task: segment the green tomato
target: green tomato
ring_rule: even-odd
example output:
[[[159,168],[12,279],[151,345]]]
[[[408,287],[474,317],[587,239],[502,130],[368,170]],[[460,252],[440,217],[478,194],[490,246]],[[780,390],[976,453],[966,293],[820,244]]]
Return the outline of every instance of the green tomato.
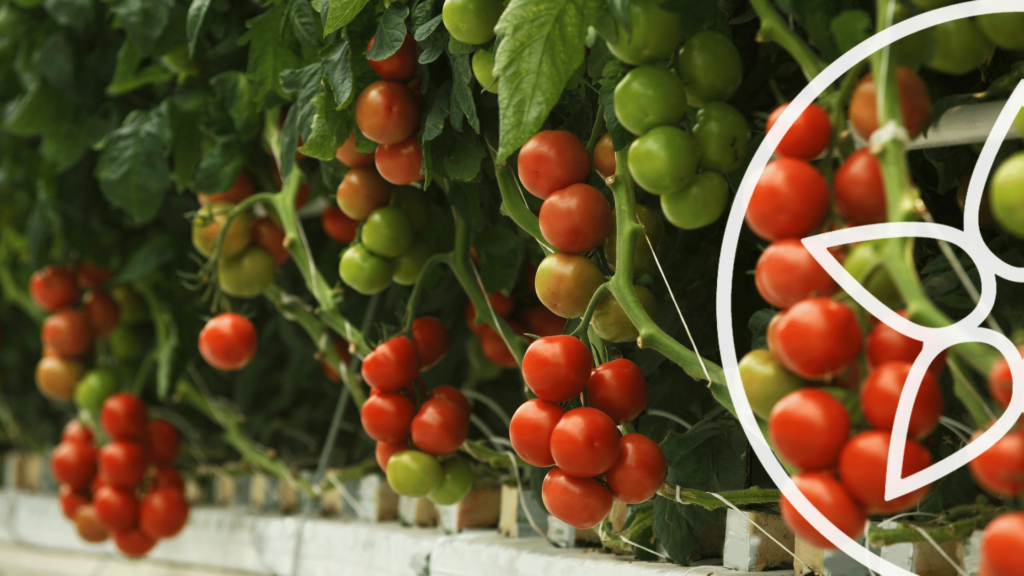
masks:
[[[700,106],[713,101],[726,101],[734,94],[741,84],[743,76],[742,61],[738,50],[731,40],[719,32],[711,31],[703,31],[690,38],[679,51],[677,63],[678,72],[685,86],[685,92],[691,105]]]
[[[844,261],[843,266],[866,290],[891,309],[898,309],[903,303],[899,292],[892,280],[879,252],[880,245],[874,242],[862,242],[852,248]]]
[[[978,16],[975,20],[978,26],[985,36],[997,46],[1007,50],[1024,50],[1024,13],[1017,12],[1015,13],[1007,13],[989,14]]]
[[[427,228],[429,213],[429,204],[426,196],[426,192],[417,188],[410,186],[403,186],[392,189],[389,204],[402,210],[409,219],[414,232],[418,233],[423,231]]]
[[[482,88],[491,93],[497,94],[499,89],[499,81],[495,79],[494,72],[494,58],[493,53],[487,50],[480,48],[475,51],[472,58],[472,69],[475,77]]]
[[[129,285],[118,285],[111,289],[111,296],[117,302],[120,313],[120,325],[126,325],[136,324],[145,321],[148,317],[148,308],[144,299]]]
[[[656,267],[655,254],[660,254],[661,247],[665,234],[665,227],[663,221],[656,211],[640,204],[635,204],[635,212],[638,220],[644,230],[646,238],[642,235],[637,238],[634,244],[633,263],[633,276],[637,277],[652,270]],[[613,225],[604,245],[605,260],[614,271],[617,260],[616,225],[613,220]],[[653,245],[654,251],[650,250]]]
[[[439,486],[432,491],[427,497],[437,505],[452,505],[458,503],[471,491],[474,478],[473,470],[469,463],[458,457],[452,457],[445,462],[443,468],[443,478]]]
[[[992,177],[990,184],[990,200],[993,213],[998,223],[1011,234],[1019,238],[1024,238],[1024,152],[1018,152],[1003,161]]]
[[[900,65],[916,70],[925,65],[934,58],[938,48],[934,28],[928,28],[904,38],[894,43],[891,57]]]
[[[392,455],[388,462],[386,476],[390,486],[398,495],[413,497],[426,497],[441,485],[444,478],[444,473],[436,458],[425,453],[415,450],[408,450]]]
[[[698,148],[690,134],[674,126],[659,126],[636,139],[630,146],[628,154],[628,166],[633,179],[645,190],[655,195],[667,194],[681,190],[695,176],[700,156]]]
[[[661,8],[661,0],[633,0],[629,5],[629,17],[631,29],[628,33],[616,20],[614,42],[608,40],[607,45],[611,53],[619,59],[631,65],[650,64],[666,60],[671,57],[682,36],[682,18],[680,14],[666,11]]]
[[[535,285],[538,298],[550,311],[563,318],[578,318],[584,314],[594,293],[601,284],[605,282],[605,278],[596,265],[585,256],[560,253],[552,253],[545,257],[536,270]]]
[[[131,363],[141,358],[145,352],[144,342],[142,337],[129,327],[122,323],[112,332],[108,338],[109,344],[113,353],[118,360],[124,363]]]
[[[789,393],[804,387],[806,383],[800,378],[787,370],[778,363],[767,349],[756,349],[744,356],[739,363],[739,371],[742,383],[753,412],[761,418],[767,421],[772,409],[776,403]]]
[[[613,343],[635,342],[639,336],[639,332],[611,291],[606,291],[596,306],[591,322],[594,332],[605,341]],[[653,294],[646,287],[635,285],[633,287],[635,295],[650,318],[657,318],[657,303]]]
[[[465,44],[478,45],[488,42],[495,37],[494,29],[504,9],[502,2],[498,0],[445,0],[442,10],[442,20],[450,35],[456,40]]]
[[[418,280],[425,264],[432,254],[432,251],[428,243],[420,239],[415,242],[407,251],[395,259],[395,270],[392,278],[395,283],[405,286],[411,286]]]
[[[369,251],[361,244],[351,244],[342,255],[339,267],[340,276],[343,282],[361,294],[368,295],[376,294],[387,288],[391,282],[396,266],[393,260],[378,256]]]
[[[205,257],[209,258],[213,253],[218,235],[227,220],[227,212],[235,205],[225,202],[215,202],[200,209],[193,218],[192,227],[192,238],[193,244],[197,251]],[[250,242],[250,222],[247,214],[243,212],[235,217],[228,226],[220,252],[220,258],[230,258],[238,254],[247,248]]]
[[[273,257],[265,251],[256,247],[251,247],[234,258],[221,258],[218,262],[218,279],[221,290],[227,295],[242,298],[252,298],[259,295],[273,284],[275,269]]]
[[[682,81],[668,69],[656,66],[640,66],[627,73],[614,89],[614,110],[621,125],[634,134],[641,135],[658,126],[678,124],[683,118],[687,110],[686,102],[680,97],[684,89]]]
[[[412,244],[413,230],[410,219],[402,209],[392,206],[375,209],[362,225],[361,239],[366,248],[375,254],[383,257],[394,258],[406,252]]]
[[[77,407],[91,415],[97,422],[104,400],[118,390],[117,377],[115,372],[108,368],[91,369],[80,379],[74,393],[74,400]]]
[[[962,75],[973,71],[987,59],[993,50],[993,44],[981,31],[972,19],[965,18],[961,19],[945,22],[934,27],[937,47],[935,55],[928,63],[928,67],[937,71],[953,75]]]
[[[1017,115],[1014,121],[1014,126],[1020,135],[1024,137],[1024,107]]]
[[[698,174],[690,184],[682,192],[661,196],[661,206],[667,220],[678,228],[688,230],[704,227],[716,221],[725,210],[729,199],[729,185],[720,173],[708,171]]]
[[[731,172],[742,166],[745,160],[750,137],[748,125],[740,112],[730,105],[720,102],[712,102],[707,104],[697,112],[697,122],[693,130],[694,138],[701,151],[701,167],[705,170],[711,170],[723,173]]]

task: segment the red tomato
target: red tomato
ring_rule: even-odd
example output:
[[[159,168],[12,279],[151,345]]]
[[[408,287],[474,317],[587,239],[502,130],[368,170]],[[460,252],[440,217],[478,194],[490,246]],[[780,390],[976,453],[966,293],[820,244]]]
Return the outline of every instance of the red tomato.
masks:
[[[423,154],[422,149],[416,134],[402,141],[394,144],[382,144],[377,148],[375,161],[377,170],[383,178],[392,184],[399,185],[407,185],[425,178],[422,172]]]
[[[86,261],[78,264],[76,274],[77,282],[79,286],[86,289],[95,290],[99,288],[108,280],[113,276],[113,272],[94,263]]]
[[[839,373],[858,357],[861,349],[861,330],[855,314],[847,305],[821,296],[799,302],[784,313],[778,321],[769,340],[769,347],[773,355],[784,367],[806,379],[826,379]]]
[[[598,174],[603,178],[607,178],[615,174],[616,168],[615,152],[613,142],[610,133],[606,133],[598,140],[593,152],[593,165]]]
[[[105,338],[116,329],[120,320],[120,310],[118,304],[108,293],[100,291],[91,291],[86,293],[83,299],[83,311],[92,334],[99,338]]]
[[[542,501],[547,510],[558,519],[578,529],[590,529],[603,521],[610,511],[613,503],[613,496],[605,486],[596,480],[572,477],[566,474],[556,466],[547,473],[542,486]]]
[[[447,351],[449,344],[449,335],[443,323],[437,318],[430,316],[425,316],[414,320],[412,328],[412,334],[417,353],[422,366],[421,370],[429,369],[442,359]]]
[[[133,490],[142,482],[146,467],[145,453],[138,443],[120,440],[116,440],[102,447],[99,452],[99,471],[103,481],[106,485],[127,490]]]
[[[282,266],[290,257],[290,253],[285,244],[285,232],[270,217],[266,216],[251,221],[250,228],[252,245],[261,249],[270,254],[276,266]]]
[[[211,194],[198,194],[197,197],[201,206],[206,206],[218,202],[229,202],[232,204],[237,204],[254,194],[254,187],[250,177],[245,171],[241,171],[238,176],[232,187],[227,191]]]
[[[51,347],[62,357],[69,358],[80,356],[88,350],[92,343],[91,329],[85,314],[78,310],[66,308],[53,313],[44,320],[41,332],[41,338],[44,345]]]
[[[295,210],[302,208],[308,201],[311,192],[310,189],[310,185],[306,182],[301,182],[299,185],[294,203]]]
[[[587,397],[590,406],[607,414],[618,424],[624,424],[633,420],[646,408],[648,392],[646,379],[638,366],[628,359],[620,358],[601,365],[593,370],[587,384]]]
[[[96,472],[96,451],[89,444],[72,440],[66,440],[58,444],[51,454],[51,474],[59,482],[67,485],[76,490],[82,489],[88,486]]]
[[[656,494],[665,480],[667,472],[667,463],[663,452],[658,444],[645,436],[635,433],[630,433],[622,437],[619,458],[605,476],[609,488],[615,498],[627,504],[637,504],[647,501]]]
[[[805,472],[792,477],[792,481],[816,509],[840,531],[855,540],[861,535],[865,526],[867,517],[843,485],[828,474],[819,472]],[[795,534],[815,547],[828,550],[837,549],[834,545],[816,530],[796,509],[784,495],[780,501],[781,514],[786,524]]]
[[[136,397],[127,393],[118,393],[110,396],[103,403],[100,416],[100,424],[105,433],[115,440],[130,440],[142,438],[147,429],[147,413],[145,404]]]
[[[87,445],[91,445],[94,439],[93,432],[78,419],[72,419],[64,427],[61,437],[62,441],[76,441],[81,442]]]
[[[897,78],[903,122],[911,138],[915,138],[921,134],[929,121],[932,103],[927,86],[920,76],[911,69],[902,66],[897,69]],[[853,92],[849,106],[848,116],[855,129],[863,138],[868,139],[875,130],[879,128],[876,88],[872,73],[868,73],[861,80]]]
[[[526,327],[525,332],[531,334],[541,337],[560,335],[564,330],[567,322],[565,318],[560,317],[542,305],[534,305],[521,310],[519,315]],[[527,286],[534,287],[534,281],[529,281]]]
[[[142,500],[139,512],[139,528],[146,535],[154,539],[173,537],[184,527],[188,520],[189,506],[182,493],[175,490],[165,488],[149,492]]]
[[[515,368],[519,366],[516,358],[502,337],[496,330],[485,324],[480,326],[478,330],[476,330],[483,355],[492,363],[503,368]],[[523,333],[522,328],[516,323],[509,321],[509,325],[517,335]]]
[[[745,216],[747,224],[756,235],[770,241],[786,238],[802,238],[821,228],[830,209],[830,199],[828,185],[818,170],[805,161],[793,158],[778,158],[766,166],[754,190]]]
[[[382,79],[391,80],[407,80],[415,74],[417,65],[417,44],[412,35],[406,32],[403,42],[398,51],[388,58],[381,60],[368,60],[371,67]],[[366,51],[371,49],[375,38],[371,38]]]
[[[98,490],[94,496],[93,501],[97,516],[103,525],[111,531],[125,530],[133,527],[137,519],[139,506],[134,494],[111,486],[104,486]]]
[[[540,210],[539,225],[543,236],[556,250],[567,253],[578,254],[589,252],[602,244],[612,228],[614,216],[608,200],[596,189],[586,184],[579,183],[551,193],[545,200]]]
[[[1008,406],[1012,396],[1012,375],[1010,371],[1009,365],[1005,359],[1001,358],[995,363],[990,372],[988,378],[988,385],[990,394],[995,401],[1005,409]]]
[[[184,493],[185,489],[185,483],[179,472],[170,466],[160,466],[156,468],[151,480],[149,487],[150,491],[156,490],[162,488],[170,488]]]
[[[420,369],[420,362],[415,344],[407,336],[401,335],[392,338],[380,345],[364,359],[361,369],[363,379],[371,386],[383,392],[395,392],[416,378]]]
[[[865,417],[872,426],[881,430],[891,431],[895,420],[897,406],[912,365],[908,362],[898,361],[891,361],[876,366],[869,374],[861,390],[860,397]],[[913,406],[907,435],[912,438],[922,438],[930,434],[937,426],[943,410],[943,398],[938,382],[932,374],[926,372]]]
[[[775,152],[778,156],[793,157],[805,160],[811,160],[823,153],[830,143],[832,134],[831,121],[826,111],[816,104],[812,103],[803,111],[782,139]],[[770,132],[775,123],[790,104],[786,103],[776,108],[768,118],[766,130]]]
[[[608,471],[615,463],[619,456],[621,435],[614,421],[603,412],[594,408],[582,407],[568,411],[557,423],[551,434],[551,453],[556,465],[565,473],[571,476],[586,478],[596,477]]]
[[[524,380],[536,396],[550,402],[560,403],[577,396],[586,388],[593,367],[590,349],[577,338],[566,335],[557,335],[538,339],[530,345],[525,354],[522,367]]]
[[[773,445],[785,461],[802,470],[819,470],[833,467],[839,458],[840,452],[850,433],[850,420],[847,411],[837,399],[828,393],[816,388],[804,388],[790,393],[777,402],[770,413],[768,429]]]
[[[339,208],[335,206],[327,206],[322,213],[321,220],[322,227],[327,236],[338,242],[346,244],[350,243],[356,238],[359,222],[350,218]]]
[[[91,504],[85,504],[78,508],[75,515],[74,520],[78,534],[85,542],[96,543],[101,542],[107,539],[108,535],[107,529],[103,525],[98,518],[96,514],[95,509]]]
[[[1003,514],[991,521],[985,529],[981,542],[981,552],[983,560],[991,576],[1024,576],[1024,565],[1021,561],[1021,555],[1024,548],[1024,513],[1018,512],[1011,512]]]
[[[842,450],[839,462],[839,473],[841,481],[853,497],[871,514],[892,514],[912,508],[923,500],[930,490],[928,486],[887,502],[884,493],[891,434],[885,431],[871,430],[856,435],[848,441]],[[915,440],[907,440],[905,446],[902,475],[906,477],[925,469],[932,464],[931,454]]]
[[[441,385],[430,391],[428,399],[442,399],[451,402],[460,408],[468,417],[471,413],[472,409],[470,403],[462,393],[457,389],[448,385]]]
[[[823,268],[798,239],[788,238],[773,242],[759,257],[755,271],[755,281],[758,292],[770,304],[782,309],[788,308],[805,299],[817,296],[830,296],[839,290],[836,282]]]
[[[159,465],[170,465],[176,458],[179,452],[181,440],[178,430],[171,424],[164,420],[154,420],[149,422],[148,428],[151,450],[151,454],[153,462]]]
[[[363,405],[360,415],[362,425],[367,434],[373,439],[379,442],[399,443],[405,441],[409,437],[412,421],[416,413],[415,405],[411,400],[402,394],[381,392],[370,396]]]
[[[590,158],[584,145],[573,133],[562,130],[545,130],[534,135],[520,148],[518,159],[518,173],[523,186],[533,195],[543,200],[556,191],[564,189],[573,184],[585,182],[589,176],[591,165]]]
[[[887,221],[887,205],[884,184],[879,163],[868,147],[854,152],[840,167],[835,174],[833,182],[836,212],[851,226],[881,223]]]
[[[889,361],[903,361],[913,363],[919,355],[923,347],[922,343],[912,339],[896,331],[884,323],[880,322],[875,325],[865,344],[867,356],[870,366],[874,367]],[[942,351],[933,361],[928,370],[936,379],[940,377],[945,368],[946,351]],[[906,319],[907,315],[906,310],[902,310],[897,313]]]
[[[113,534],[113,539],[116,546],[121,553],[128,557],[137,558],[144,556],[156,545],[156,540],[144,534],[138,529],[132,528],[115,532]]]
[[[84,490],[77,490],[66,484],[61,484],[59,488],[59,495],[58,499],[63,515],[70,520],[74,519],[77,511],[80,507],[90,503],[88,493]]]
[[[551,451],[551,435],[556,425],[565,414],[566,410],[557,404],[538,399],[532,399],[525,402],[517,409],[512,418],[509,428],[509,437],[515,451],[525,462],[538,467],[547,467],[555,464]]]
[[[67,266],[49,265],[35,272],[31,277],[29,287],[30,294],[34,302],[42,309],[49,312],[71,305],[77,300],[79,290],[74,271]]]
[[[395,144],[409,138],[419,126],[419,106],[414,93],[405,85],[396,81],[381,80],[369,85],[359,96],[356,103],[356,122],[361,132],[369,139],[380,144]]]
[[[254,326],[248,318],[235,313],[228,312],[220,314],[208,321],[199,335],[199,349],[202,356],[210,365],[219,370],[230,371],[239,370],[245,367],[253,358],[257,350],[258,340]]]
[[[350,362],[351,356],[348,349],[348,343],[343,339],[335,336],[332,340],[332,344],[338,355],[340,360],[347,365]],[[326,360],[322,360],[321,365],[329,380],[336,383],[340,381],[340,378],[334,367],[328,364]]]
[[[390,199],[390,185],[372,168],[353,168],[346,173],[336,192],[336,200],[339,207],[346,216],[355,221],[363,221],[376,209],[387,205]]]
[[[419,450],[435,456],[441,456],[457,451],[468,435],[469,415],[458,405],[442,398],[428,399],[413,419],[411,426],[411,435],[413,443]]]
[[[393,455],[399,452],[410,450],[410,445],[405,441],[395,443],[387,442],[377,442],[375,450],[375,454],[377,462],[382,471],[386,471],[388,462]]]
[[[999,440],[990,448],[969,463],[969,469],[976,482],[987,492],[1005,498],[1015,498],[1024,493],[1024,432],[1011,432]],[[972,440],[977,438],[982,432],[977,432]]]
[[[368,154],[360,153],[356,148],[356,136],[354,131],[346,140],[344,144],[336,150],[336,156],[337,160],[348,167],[353,168],[365,167],[374,163],[375,151]]]

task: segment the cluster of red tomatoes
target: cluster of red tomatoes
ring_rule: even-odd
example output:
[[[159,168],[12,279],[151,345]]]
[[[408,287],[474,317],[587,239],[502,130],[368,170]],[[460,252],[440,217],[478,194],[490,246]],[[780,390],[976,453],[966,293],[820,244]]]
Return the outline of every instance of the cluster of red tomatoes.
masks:
[[[61,442],[54,450],[51,457],[52,474],[60,483],[59,500],[64,515],[75,523],[79,535],[87,542],[101,542],[112,536],[116,546],[125,556],[140,557],[148,553],[159,539],[173,537],[182,530],[188,520],[189,506],[184,494],[184,481],[173,465],[179,451],[180,437],[174,426],[163,420],[148,420],[145,404],[132,394],[119,393],[106,398],[100,414],[100,424],[109,441],[97,450],[93,432],[77,420],[72,420],[64,429]]]
[[[657,443],[638,433],[622,434],[618,427],[634,420],[647,406],[647,382],[637,364],[625,359],[617,359],[594,368],[589,348],[575,336],[559,335],[539,339],[530,345],[523,360],[523,377],[536,398],[526,402],[514,414],[510,427],[510,440],[517,454],[529,464],[540,467],[555,466],[546,475],[542,488],[543,502],[550,513],[566,523],[581,529],[592,528],[606,517],[615,499],[631,504],[643,502],[654,496],[664,481],[667,471],[666,459]],[[582,395],[585,390],[588,406],[567,410],[560,405]]]
[[[417,134],[420,119],[418,81],[403,83],[415,74],[417,65],[416,41],[407,32],[403,44],[395,54],[383,60],[369,60],[370,65],[382,79],[367,86],[356,100],[356,119],[359,132],[378,146],[370,153],[358,151],[355,131],[336,152],[337,159],[349,168],[337,190],[336,197],[338,209],[330,208],[323,216],[323,227],[333,239],[351,244],[343,253],[339,269],[342,281],[362,294],[375,294],[385,289],[392,281],[405,286],[414,284],[432,252],[431,244],[420,236],[428,224],[428,203],[423,191],[408,185],[422,179],[423,152]],[[368,50],[374,45],[371,38]]]
[[[214,255],[217,239],[223,227],[227,224],[217,261],[217,277],[220,288],[227,295],[242,298],[254,298],[272,284],[277,267],[285,263],[290,257],[285,234],[274,216],[265,216],[253,219],[245,212],[237,214],[228,225],[228,213],[235,205],[253,194],[253,185],[247,173],[241,172],[230,190],[215,194],[198,194],[201,207],[194,217],[192,224],[192,235],[193,245],[199,253],[208,258]],[[298,198],[295,204],[300,205],[306,198]],[[308,198],[308,186],[305,193]]]
[[[467,438],[471,409],[470,404],[460,391],[448,385],[438,386],[428,393],[419,374],[435,365],[446,353],[449,342],[447,330],[437,318],[427,316],[414,320],[411,339],[403,335],[396,336],[379,345],[364,359],[361,369],[362,377],[370,387],[370,395],[361,409],[360,418],[364,430],[376,443],[376,457],[392,488],[400,495],[429,498],[436,503],[444,505],[455,504],[471,490],[473,474],[469,464],[454,454]]]
[[[44,396],[55,400],[70,400],[85,369],[86,358],[91,351],[94,339],[109,337],[120,324],[120,308],[118,302],[101,287],[113,273],[88,262],[77,265],[49,265],[32,274],[29,286],[31,297],[40,308],[50,313],[43,323],[41,333],[43,356],[37,365],[35,375],[37,387]]]

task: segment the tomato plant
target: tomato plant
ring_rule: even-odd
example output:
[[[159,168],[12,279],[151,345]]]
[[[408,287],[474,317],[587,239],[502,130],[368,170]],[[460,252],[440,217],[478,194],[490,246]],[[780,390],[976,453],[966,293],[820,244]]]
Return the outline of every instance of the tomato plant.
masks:
[[[710,102],[728,100],[741,85],[743,71],[741,57],[735,46],[726,36],[714,31],[705,31],[692,36],[678,52],[678,70],[685,86],[687,96],[696,107]]]
[[[750,137],[748,126],[741,113],[731,106],[722,102],[708,102],[697,113],[697,122],[693,129],[693,136],[701,152],[700,162],[702,169],[728,173],[741,167],[745,160]]]
[[[498,0],[445,0],[442,15],[444,24],[450,34],[460,42],[475,45],[484,44],[495,37],[494,27],[503,11],[502,3]]]
[[[395,392],[414,379],[420,371],[420,361],[415,343],[406,336],[396,336],[381,344],[370,354],[366,356],[361,368],[363,378],[372,387],[383,392]]]
[[[874,427],[884,430],[891,430],[895,419],[897,407],[912,364],[904,361],[889,361],[873,368],[861,389],[860,397],[865,417]],[[923,438],[932,432],[939,423],[944,403],[940,387],[934,375],[926,371],[914,401],[908,428],[908,435],[917,438]]]
[[[605,474],[609,490],[617,500],[630,504],[639,504],[652,498],[662,486],[667,472],[667,462],[661,449],[653,440],[636,433],[630,433],[621,438],[619,455],[614,465]]]
[[[583,407],[573,409],[564,414],[552,430],[551,439],[551,453],[557,467],[568,475],[581,478],[589,478],[598,476],[608,471],[619,457],[621,435],[614,421],[605,413],[594,408]]]
[[[509,428],[509,434],[512,445],[517,454],[532,466],[544,467],[556,464],[551,452],[551,436],[555,427],[567,411],[557,404],[535,398],[525,402],[517,409],[512,418]]]
[[[694,177],[697,169],[699,156],[698,145],[688,132],[672,126],[658,126],[651,129],[634,141],[629,148],[628,162],[630,174],[643,189],[653,194],[660,195],[671,194],[681,191]]]
[[[421,170],[423,159],[423,153],[419,141],[414,135],[404,140],[393,144],[383,144],[377,148],[375,156],[376,167],[380,175],[391,184],[400,185],[405,185],[424,179]]]
[[[573,184],[585,182],[591,169],[590,157],[582,143],[574,134],[561,130],[546,130],[538,133],[529,139],[520,149],[517,162],[519,177],[524,188],[533,195],[543,200],[556,191],[564,189]]]
[[[540,230],[546,240],[559,251],[572,254],[584,253],[600,246],[608,235],[612,225],[613,215],[611,207],[606,198],[596,189],[586,184],[572,184],[566,188],[553,193],[546,198],[540,210],[539,219]]]
[[[390,198],[390,189],[387,182],[375,171],[365,167],[351,169],[345,175],[337,189],[336,196],[337,203],[344,214],[353,220],[358,221],[365,220],[374,210],[387,205]]]
[[[803,300],[817,296],[830,296],[838,290],[838,286],[834,279],[826,272],[799,240],[792,238],[774,241],[762,254],[758,260],[755,272],[755,281],[758,291],[765,300],[774,306],[784,309],[788,308]]]
[[[542,487],[542,497],[545,508],[558,519],[579,529],[586,529],[594,527],[604,519],[610,511],[613,503],[613,496],[605,486],[596,480],[589,478],[578,478],[569,475],[556,467],[550,470],[545,477]]]
[[[932,103],[928,89],[921,77],[907,67],[898,67],[897,73],[900,106],[904,125],[910,137],[915,138],[922,133],[930,118]],[[877,110],[877,89],[873,75],[869,73],[863,77],[853,92],[848,111],[848,116],[859,134],[866,139],[879,128]]]
[[[417,497],[426,497],[441,485],[445,477],[444,471],[434,456],[415,450],[406,450],[392,455],[387,465],[387,479],[390,486],[398,495]]]
[[[851,155],[837,171],[833,182],[836,208],[839,215],[851,225],[860,225],[880,223],[887,220],[887,207],[883,179],[878,161],[869,149],[862,149]]]
[[[151,491],[142,499],[139,508],[139,527],[142,533],[153,539],[172,537],[181,531],[187,521],[189,513],[189,506],[183,494],[176,490],[164,488]]]
[[[412,35],[406,32],[405,36],[400,48],[392,55],[382,60],[369,60],[370,67],[384,80],[406,80],[412,77],[416,72],[417,60],[416,56],[417,50],[417,44]],[[375,38],[371,38],[366,50],[371,50]]]
[[[855,359],[861,350],[861,331],[854,312],[846,305],[821,296],[802,301],[782,314],[772,339],[771,335],[768,341],[771,352],[780,363],[789,370],[806,379],[822,379],[839,373]]]
[[[626,74],[615,88],[614,97],[615,114],[622,126],[634,134],[643,135],[655,127],[674,125],[682,119],[686,111],[686,103],[677,96],[685,90],[683,82],[677,75],[664,68],[648,65],[635,68]]]
[[[769,435],[775,448],[785,461],[802,470],[821,470],[833,467],[840,457],[840,451],[847,441],[851,426],[849,416],[842,404],[827,392],[813,388],[804,388],[793,391],[778,401],[772,410],[768,420]]]
[[[538,339],[530,345],[523,358],[523,377],[533,393],[543,400],[556,403],[563,402],[578,395],[586,388],[592,368],[591,356],[587,346],[574,336],[558,335]]]
[[[832,138],[832,130],[831,121],[826,111],[819,104],[811,103],[799,116],[776,148],[775,153],[780,156],[793,157],[809,161],[815,158],[825,151]],[[769,116],[766,129],[769,132],[788,107],[789,102],[776,108]]]
[[[838,470],[841,481],[855,499],[862,504],[868,513],[892,514],[914,507],[926,497],[929,491],[928,485],[893,500],[885,500],[885,481],[891,436],[888,432],[875,430],[860,433],[851,438],[843,448],[840,456]],[[913,440],[907,440],[905,445],[902,472],[904,478],[927,468],[932,462],[931,454],[922,446]]]
[[[772,241],[787,238],[800,238],[808,235],[822,226],[829,209],[829,194],[827,182],[814,167],[806,162],[795,158],[778,158],[766,166],[755,188],[746,212],[746,223],[759,237]]]
[[[416,98],[406,85],[396,81],[382,80],[370,85],[361,92],[356,102],[356,122],[361,132],[369,139],[379,144],[396,144],[405,140],[414,133],[419,123],[419,107]]]
[[[547,256],[538,267],[536,277],[536,289],[538,298],[546,307],[559,316],[566,318],[579,317],[583,315],[592,296],[599,286],[605,281],[605,277],[593,262],[586,257],[561,253],[554,253]]]
[[[802,379],[787,370],[775,360],[768,349],[758,349],[750,352],[741,359],[738,366],[741,379],[749,402],[753,412],[763,419],[768,420],[773,409],[778,402],[789,394],[804,387],[805,383]]]

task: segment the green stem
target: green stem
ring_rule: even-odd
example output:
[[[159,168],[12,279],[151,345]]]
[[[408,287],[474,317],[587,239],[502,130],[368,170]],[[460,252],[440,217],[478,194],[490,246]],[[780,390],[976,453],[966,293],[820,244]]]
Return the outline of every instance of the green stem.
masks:
[[[922,524],[901,523],[898,528],[886,529],[871,528],[866,537],[872,547],[879,547],[898,543],[911,542],[926,542],[927,540],[918,529],[922,530],[936,542],[939,543],[966,538],[975,531],[982,529],[993,519],[1006,511],[1006,508],[996,508],[988,506],[971,507],[974,515],[936,527]],[[947,522],[957,517],[951,509],[940,521]]]
[[[36,325],[41,325],[46,315],[32,300],[27,291],[22,288],[14,279],[8,267],[6,266],[0,266],[0,293],[2,293],[4,300],[11,302],[20,308]]]
[[[605,282],[599,286],[593,295],[584,314],[580,320],[580,324],[571,335],[581,339],[585,338],[586,333],[593,315],[601,299],[609,288],[609,283]]]
[[[596,116],[591,135],[586,146],[587,153],[592,156],[597,143],[606,131],[604,110],[603,105],[599,104],[596,112]]]
[[[775,9],[772,5],[770,0],[751,0],[751,5],[761,20],[761,26],[759,30],[759,40],[763,42],[769,41],[777,43],[785,49],[801,67],[809,80],[814,78],[824,70],[826,65],[803,40],[790,29],[787,23]]]
[[[403,324],[402,334],[411,337],[413,324],[416,317],[416,311],[424,289],[425,281],[429,272],[435,265],[443,263],[450,263],[451,253],[434,254],[425,262],[423,267],[410,295],[407,303],[405,315],[405,320]]]
[[[348,388],[342,389],[329,427],[327,436],[319,459],[317,468],[313,478],[313,484],[319,484],[324,477],[330,457],[332,451],[342,422],[349,395]]]
[[[508,216],[520,227],[536,239],[548,253],[555,252],[554,248],[545,240],[540,230],[538,217],[531,212],[523,200],[511,168],[507,162],[495,163],[496,178],[502,198],[501,210]]]
[[[728,506],[724,502],[707,492],[664,484],[657,495],[685,505],[697,505],[709,510],[713,510]],[[781,492],[776,489],[766,489],[753,487],[741,490],[727,491],[717,493],[735,506],[778,503],[781,498]]]
[[[326,474],[320,483],[320,488],[324,489],[333,482],[343,483],[361,478],[373,472],[378,466],[376,459],[372,457],[364,460],[357,464],[332,472]]]

